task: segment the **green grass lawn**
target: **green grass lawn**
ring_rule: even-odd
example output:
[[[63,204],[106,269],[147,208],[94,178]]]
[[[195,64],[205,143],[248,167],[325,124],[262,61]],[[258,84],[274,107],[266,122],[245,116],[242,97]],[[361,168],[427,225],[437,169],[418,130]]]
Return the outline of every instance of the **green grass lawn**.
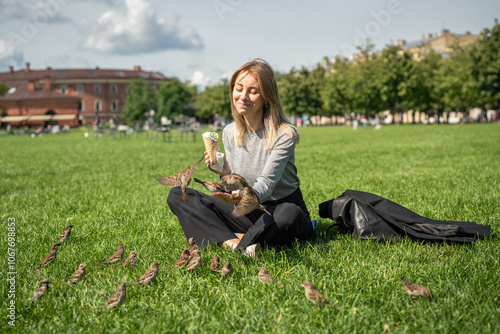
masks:
[[[197,160],[205,149],[200,134],[195,142],[155,143],[146,139],[144,134],[122,138],[84,136],[84,130],[35,138],[5,135],[0,137],[1,251],[0,273],[2,297],[0,331],[55,333],[97,332],[110,333],[198,332],[203,333],[335,333],[500,333],[500,242],[498,238],[500,219],[500,124],[468,124],[464,125],[427,125],[386,126],[377,131],[372,128],[326,127],[300,128],[301,139],[296,151],[296,160],[304,196],[312,216],[320,224],[313,241],[282,249],[265,248],[260,258],[255,260],[216,246],[203,250],[203,269],[191,273],[177,269],[169,272],[187,243],[176,218],[166,206],[168,189],[157,184],[156,176],[176,173]],[[318,218],[318,205],[342,194],[347,189],[366,191],[382,196],[432,219],[469,221],[492,226],[492,238],[467,245],[416,242],[408,239],[392,244],[352,240],[352,236],[325,229],[334,221]],[[138,279],[153,261],[161,262],[158,280],[149,287],[128,285],[126,302],[113,311],[102,307],[121,282],[129,283]],[[15,218],[15,329],[8,324],[9,289],[8,226]],[[138,252],[138,264],[132,268],[95,265],[115,252],[118,243],[124,243],[126,255],[133,249]],[[37,270],[31,269],[42,260],[67,224],[74,224],[71,239],[62,245],[53,264]],[[315,307],[307,301],[301,283],[310,281],[334,304],[342,309]],[[428,286],[433,296],[432,300],[417,300],[413,306],[400,283],[401,278]],[[233,264],[235,274],[224,280],[208,269],[209,260],[216,254]],[[52,281],[51,291],[39,303],[26,300],[45,277]],[[74,286],[63,284],[81,262],[87,264],[87,278]],[[258,267],[265,265],[282,285],[263,286],[257,277]],[[201,179],[217,181],[216,176],[201,165],[195,175]],[[199,184],[191,184],[196,190],[205,191]]]

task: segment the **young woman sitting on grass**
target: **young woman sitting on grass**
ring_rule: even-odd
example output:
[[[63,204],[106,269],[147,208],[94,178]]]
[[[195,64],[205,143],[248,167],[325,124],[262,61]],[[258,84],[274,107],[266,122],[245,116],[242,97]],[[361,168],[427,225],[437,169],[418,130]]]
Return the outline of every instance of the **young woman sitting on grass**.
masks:
[[[257,59],[244,64],[233,75],[230,82],[231,109],[234,122],[224,128],[222,138],[225,150],[224,165],[221,173],[211,168],[209,155],[205,152],[206,165],[213,172],[223,176],[233,173],[240,174],[257,193],[260,203],[270,212],[271,216],[260,210],[255,210],[242,217],[236,218],[231,215],[235,205],[242,199],[239,190],[230,193],[215,192],[210,196],[190,188],[187,192],[188,198],[187,202],[180,201],[181,187],[175,187],[170,191],[167,201],[169,207],[179,220],[187,239],[191,237],[202,247],[217,243],[235,249],[245,249],[248,255],[254,256],[260,244],[277,245],[287,245],[296,240],[302,241],[311,238],[314,233],[309,214],[303,199],[296,167],[294,150],[298,140],[298,132],[286,118],[282,109],[274,72],[270,65],[263,60]]]

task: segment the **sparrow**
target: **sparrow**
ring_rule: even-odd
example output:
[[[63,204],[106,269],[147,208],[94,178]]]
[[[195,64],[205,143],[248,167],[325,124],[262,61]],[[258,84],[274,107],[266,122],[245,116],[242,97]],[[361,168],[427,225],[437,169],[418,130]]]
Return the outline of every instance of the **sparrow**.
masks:
[[[38,289],[31,295],[30,300],[33,301],[37,301],[44,296],[45,292],[48,291],[50,281],[47,279],[43,279],[45,280],[42,280]]]
[[[111,309],[123,304],[126,298],[126,283],[124,282],[118,285],[117,292],[110,297],[106,302],[108,308]]]
[[[182,192],[181,199],[183,202],[187,202],[187,186],[190,184],[191,178],[200,162],[206,157],[203,155],[201,159],[192,167],[188,166],[184,167],[183,171],[177,174],[166,177],[160,176],[157,180],[159,183],[165,186],[181,186]]]
[[[262,210],[271,216],[269,212],[264,206],[260,204],[259,199],[257,193],[253,188],[249,187],[245,187],[243,190],[243,195],[240,201],[234,209],[231,215],[236,218],[244,216],[249,213],[257,209]]]
[[[429,299],[431,298],[431,294],[429,289],[426,287],[415,283],[411,283],[406,280],[402,279],[401,280],[401,281],[404,285],[404,287],[406,291],[410,298],[411,303],[414,304],[414,303],[411,297],[413,296],[416,297],[425,297]]]
[[[196,249],[190,256],[190,258],[187,264],[186,265],[187,271],[191,272],[193,271],[202,264],[201,251],[201,250]]]
[[[48,264],[52,263],[55,259],[57,255],[57,250],[61,243],[55,243],[51,248],[49,252],[39,265],[35,266],[34,269],[36,269]]]
[[[221,268],[220,267],[220,257],[216,255],[212,258],[212,259],[210,263],[210,270],[213,271],[220,272]]]
[[[243,177],[238,174],[234,173],[230,174],[226,175],[221,178],[221,184],[226,186],[230,188],[232,192],[232,190],[241,190],[249,186],[247,182]]]
[[[160,263],[158,262],[153,262],[145,273],[135,282],[131,283],[132,284],[142,284],[147,285],[156,279],[158,272]]]
[[[269,283],[276,283],[276,279],[269,273],[266,267],[260,267],[260,272],[259,270],[258,276],[259,280],[264,284]]]
[[[226,262],[220,271],[223,278],[228,276],[232,274],[233,272],[233,268],[230,262]]]
[[[188,244],[189,246],[188,251],[189,249],[189,254],[193,254],[195,250],[198,250],[198,247],[193,237],[190,237],[188,240]]]
[[[194,178],[194,181],[201,184],[208,190],[211,192],[216,192],[231,193],[231,190],[229,186],[224,185],[220,183],[213,182],[207,181],[203,181],[196,178]]]
[[[86,266],[85,264],[81,264],[77,267],[79,268],[67,279],[66,283],[71,283],[75,284],[77,282],[81,280],[85,277],[86,273]]]
[[[181,253],[181,254],[174,266],[174,268],[177,268],[185,265],[187,262],[189,258],[189,254],[190,255],[188,250],[183,250]]]
[[[235,173],[230,174],[226,175],[221,178],[221,184],[227,186],[232,190],[239,190],[244,192],[240,201],[233,211],[232,213],[233,217],[241,217],[251,212],[256,209],[264,210],[267,214],[271,215],[265,207],[261,205],[256,191],[250,186],[243,177]]]
[[[60,236],[59,235],[58,242],[61,243],[69,239],[72,227],[74,226],[69,224]]]
[[[329,304],[328,300],[327,300],[323,294],[316,289],[314,287],[312,283],[310,282],[304,282],[301,286],[305,288],[305,294],[307,299],[311,302],[315,304],[324,305],[322,306]]]
[[[131,251],[129,254],[129,255],[125,261],[123,262],[122,267],[124,267],[130,265],[135,265],[137,261],[137,252],[135,251]]]
[[[122,260],[124,252],[124,247],[123,243],[122,243],[118,245],[117,250],[111,257],[106,260],[102,262],[97,264],[97,265],[108,264],[113,264],[118,262]]]

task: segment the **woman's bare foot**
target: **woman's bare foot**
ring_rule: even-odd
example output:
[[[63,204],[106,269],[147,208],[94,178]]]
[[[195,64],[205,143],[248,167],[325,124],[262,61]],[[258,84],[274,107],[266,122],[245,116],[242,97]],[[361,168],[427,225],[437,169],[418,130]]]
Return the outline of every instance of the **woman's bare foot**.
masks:
[[[225,248],[235,249],[239,243],[240,239],[238,238],[233,238],[235,239],[230,239],[223,242],[222,241],[222,246],[227,247]]]

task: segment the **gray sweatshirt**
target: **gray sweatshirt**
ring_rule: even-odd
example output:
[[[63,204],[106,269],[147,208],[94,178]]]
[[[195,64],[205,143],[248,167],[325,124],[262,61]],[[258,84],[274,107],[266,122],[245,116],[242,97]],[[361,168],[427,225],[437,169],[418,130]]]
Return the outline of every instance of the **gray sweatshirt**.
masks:
[[[244,142],[244,146],[238,146],[234,141],[234,135],[235,123],[233,122],[225,127],[223,131],[223,141],[226,158],[231,168],[231,172],[239,174],[245,178],[249,185],[253,187],[258,194],[261,203],[270,200],[279,200],[293,193],[300,186],[300,181],[297,175],[294,152],[297,138],[295,133],[291,139],[286,133],[279,131],[276,142],[271,149],[265,149],[266,144],[262,128],[255,132],[247,133]]]

